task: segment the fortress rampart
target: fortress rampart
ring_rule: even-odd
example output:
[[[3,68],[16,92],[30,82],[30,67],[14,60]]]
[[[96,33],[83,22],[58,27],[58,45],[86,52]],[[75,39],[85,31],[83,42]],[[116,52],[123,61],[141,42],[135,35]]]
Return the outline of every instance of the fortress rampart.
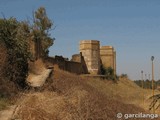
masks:
[[[81,54],[82,52],[82,56],[83,56],[88,69],[88,72],[91,74],[99,74],[100,72],[100,45],[99,41],[95,40],[84,40],[80,41],[80,49],[79,47]]]
[[[116,53],[115,49],[111,46],[104,46],[100,47],[100,42],[97,40],[81,40],[79,44],[79,50],[80,52],[81,53],[72,55],[72,58],[69,62],[69,60],[64,58],[61,56],[55,56],[54,58],[50,57],[49,56],[46,60],[51,63],[54,64],[56,64],[60,67],[58,68],[74,73],[79,74],[83,74],[100,75],[101,73],[101,66],[103,66],[105,68],[111,67],[114,71],[114,74],[116,74]]]
[[[114,73],[116,74],[116,52],[112,46],[102,46],[100,49],[100,55],[102,63],[105,68],[112,67],[110,68],[114,69]]]
[[[80,55],[82,54],[77,54],[77,55],[79,58],[79,62],[73,61],[69,61],[69,60],[64,58],[61,56],[50,57],[46,58],[46,61],[54,65],[56,64],[58,65],[60,69],[71,72],[71,73],[80,74],[88,74],[88,70],[84,60],[83,56]]]

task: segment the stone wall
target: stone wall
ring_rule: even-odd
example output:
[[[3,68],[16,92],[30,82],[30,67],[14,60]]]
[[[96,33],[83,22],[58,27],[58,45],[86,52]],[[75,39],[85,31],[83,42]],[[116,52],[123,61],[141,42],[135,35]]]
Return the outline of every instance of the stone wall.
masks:
[[[79,53],[81,54],[76,54],[72,55],[72,57],[71,61],[77,62],[81,62],[81,55],[83,54]]]
[[[101,65],[102,65],[106,68],[110,67],[114,69],[114,74],[116,74],[116,52],[112,46],[102,46],[100,49],[100,42],[97,40],[84,40],[80,41],[80,54],[76,54],[72,55],[72,58],[70,62],[68,59],[64,58],[61,56],[55,56],[55,58],[48,57],[47,60],[51,62],[52,64],[56,64],[60,67],[59,68],[73,73],[80,74],[87,74],[96,75],[101,74]]]
[[[91,74],[100,74],[100,45],[99,41],[95,40],[83,40],[81,41],[80,42],[80,49],[79,47],[81,54],[82,52],[82,56],[83,56],[88,69],[88,72]]]
[[[100,55],[102,63],[102,64],[105,68],[112,67],[110,68],[114,69],[114,74],[116,74],[116,52],[112,46],[102,46],[100,49]]]
[[[56,56],[53,58],[54,57],[50,57],[46,58],[46,61],[54,65],[55,64],[57,64],[58,65],[60,69],[71,72],[71,73],[80,74],[88,74],[88,70],[86,64],[85,64],[83,56],[80,55],[82,54],[77,54],[77,55],[79,58],[79,62],[74,61],[72,60],[73,61],[68,61],[68,59],[66,59],[61,56]]]

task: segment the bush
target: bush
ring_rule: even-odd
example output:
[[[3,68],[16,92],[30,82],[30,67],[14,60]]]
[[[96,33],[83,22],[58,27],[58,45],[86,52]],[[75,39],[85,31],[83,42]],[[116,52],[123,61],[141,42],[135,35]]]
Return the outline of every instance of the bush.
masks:
[[[0,43],[0,51],[4,51],[2,52],[0,52],[0,79],[1,79],[5,72],[5,69],[7,65],[8,67],[7,62],[7,56],[8,58],[7,54],[7,50],[5,46],[3,45],[5,44]]]
[[[17,21],[16,18],[12,18],[12,17],[8,19],[5,18],[1,19],[0,17],[0,44],[2,44],[2,46],[5,46],[6,50],[7,61],[5,67],[0,66],[0,71],[1,69],[4,73],[5,77],[7,77],[7,79],[12,81],[17,84],[17,86],[21,88],[25,88],[27,86],[26,85],[25,81],[28,74],[28,61],[32,59],[34,59],[30,57],[36,56],[36,60],[44,57],[47,56],[48,52],[48,48],[53,44],[54,39],[50,37],[49,30],[51,29],[52,23],[49,18],[48,18],[46,13],[45,8],[41,7],[36,11],[34,13],[34,19],[31,26],[28,22],[22,21]],[[35,46],[32,48],[35,50],[31,51],[31,46]],[[32,45],[30,44],[33,43]]]
[[[101,74],[107,76],[105,77],[106,79],[115,80],[119,78],[114,74],[114,69],[110,67],[106,68],[102,65],[101,66]]]
[[[1,68],[5,71],[5,77],[10,80],[16,83],[18,86],[23,87],[25,86],[25,79],[27,75],[28,67],[28,63],[27,61],[29,57],[28,46],[27,39],[24,38],[27,38],[27,35],[25,35],[26,32],[23,25],[25,24],[23,23],[18,22],[15,18],[11,18],[9,19],[0,19],[0,43],[5,46],[7,54],[7,66],[6,64],[5,68]]]
[[[121,74],[120,76],[121,78],[125,78],[128,79],[128,75],[126,74]]]

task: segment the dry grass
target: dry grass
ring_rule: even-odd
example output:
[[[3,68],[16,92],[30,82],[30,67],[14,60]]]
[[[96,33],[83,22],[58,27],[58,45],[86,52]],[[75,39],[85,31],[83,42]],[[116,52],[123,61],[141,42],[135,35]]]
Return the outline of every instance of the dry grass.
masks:
[[[29,62],[29,73],[35,74],[39,75],[40,74],[46,69],[44,64],[42,60],[43,59],[39,59],[34,62]]]
[[[125,113],[132,113],[145,112],[143,109],[137,106],[125,101],[119,100],[120,99],[124,96],[119,93],[114,94],[114,90],[111,90],[113,85],[114,86],[112,82],[107,82],[95,80],[94,79],[90,80],[85,79],[67,72],[62,71],[58,69],[55,69],[53,77],[49,79],[47,84],[46,84],[41,92],[33,92],[23,95],[22,96],[17,102],[18,106],[13,117],[17,119],[28,120],[98,120],[96,119],[105,120],[117,120],[116,115],[118,112]],[[105,91],[108,86],[108,89],[110,89],[110,93],[106,91],[105,93]],[[137,87],[133,85],[132,84],[128,86],[131,87]],[[107,84],[111,85],[107,86]],[[111,91],[113,91],[112,95]]]
[[[7,99],[1,98],[0,99],[0,111],[6,109],[8,105],[9,107],[10,104]]]
[[[7,51],[5,47],[1,42],[0,44],[0,110],[3,110],[7,108],[7,106],[9,106],[11,104],[10,99],[12,97],[18,92],[18,90],[13,82],[9,81],[5,76],[6,69],[8,65],[7,61],[8,57],[7,55]]]
[[[149,99],[152,95],[152,91],[149,89],[143,89],[138,86],[132,81],[124,78],[125,79],[121,79],[116,83],[118,84],[115,84],[112,82],[102,80],[99,82],[100,80],[98,79],[93,80],[91,79],[87,81],[89,85],[90,85],[95,88],[99,91],[103,93],[107,96],[117,100],[121,102],[123,102],[129,104],[133,104],[140,107],[145,109],[147,111],[149,110],[149,106],[151,102],[151,100]],[[160,92],[156,90],[155,93],[156,94],[160,93]],[[160,113],[158,109],[157,112],[158,113]],[[144,99],[144,103],[143,100],[143,98]],[[143,97],[144,95],[144,98]]]
[[[62,116],[66,118],[67,116],[62,115],[65,113],[60,112],[60,113],[56,111],[62,111],[65,107],[65,101],[63,96],[56,95],[58,94],[54,92],[44,92],[42,93],[30,93],[24,96],[19,100],[21,100],[21,104],[18,106],[18,110],[16,112],[14,116],[14,120],[16,118],[21,118],[23,120],[43,120],[47,119],[52,120],[52,118],[58,119],[59,118]],[[65,115],[67,115],[66,113]]]
[[[14,119],[31,120],[98,120],[96,119],[105,120],[117,120],[116,114],[120,112],[124,114],[125,113],[132,113],[147,112],[149,104],[152,101],[147,99],[151,96],[151,90],[143,90],[132,82],[126,79],[120,79],[118,83],[116,84],[110,81],[105,81],[97,79],[88,79],[75,75],[69,73],[58,69],[56,66],[53,74],[48,80],[46,84],[41,88],[41,92],[32,91],[28,93],[23,94],[19,97],[17,97],[17,104],[18,106],[13,116]],[[8,81],[0,74],[0,93],[3,93],[3,96],[14,96],[18,91],[14,83]],[[42,60],[37,61],[29,64],[29,73],[40,75],[44,70],[45,66]],[[3,73],[6,63],[5,63],[7,55],[5,52],[6,51],[2,44],[0,44],[0,51],[5,51],[0,53],[0,72]],[[0,99],[0,109],[4,109],[8,105],[5,99]],[[144,106],[142,99],[144,93]]]

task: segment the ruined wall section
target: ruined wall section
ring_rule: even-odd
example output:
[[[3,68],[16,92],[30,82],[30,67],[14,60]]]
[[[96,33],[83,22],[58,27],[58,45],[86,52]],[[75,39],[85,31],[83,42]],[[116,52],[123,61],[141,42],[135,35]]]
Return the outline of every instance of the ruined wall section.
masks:
[[[81,54],[82,52],[82,56],[84,57],[84,60],[88,69],[88,72],[91,74],[100,74],[100,42],[96,40],[83,40],[81,41],[80,42],[80,49],[79,47]]]
[[[116,74],[116,53],[115,49],[111,46],[102,46],[100,49],[100,42],[97,40],[84,40],[80,41],[80,52],[81,53],[72,55],[72,58],[70,62],[68,59],[64,58],[61,56],[55,56],[55,58],[48,57],[47,60],[48,61],[53,64],[57,64],[59,67],[59,68],[73,73],[80,74],[87,74],[96,75],[101,74],[101,65],[102,65],[106,68],[110,67],[114,69],[114,74]]]
[[[114,68],[114,74],[116,74],[116,52],[112,46],[102,46],[100,49],[100,53],[101,61],[104,67],[106,68],[111,67],[113,70]]]
[[[81,65],[83,72],[81,73],[85,74],[88,74],[89,73],[88,70],[84,57],[83,55],[82,57],[82,52],[78,53],[80,54],[76,54],[72,55],[72,57],[71,61],[81,63]]]
[[[73,61],[69,61],[61,56],[56,56],[53,58],[54,57],[50,57],[46,58],[46,61],[54,65],[56,65],[54,64],[58,65],[59,68],[66,71],[77,74],[88,74],[88,70],[86,64],[85,64],[83,56],[80,55],[82,54],[76,54],[76,58],[78,58],[79,62],[75,61],[71,60]]]
[[[81,54],[82,56],[81,52],[80,54],[76,54],[72,55],[72,57],[71,61],[78,62],[80,63],[81,61],[81,56],[82,58]]]

